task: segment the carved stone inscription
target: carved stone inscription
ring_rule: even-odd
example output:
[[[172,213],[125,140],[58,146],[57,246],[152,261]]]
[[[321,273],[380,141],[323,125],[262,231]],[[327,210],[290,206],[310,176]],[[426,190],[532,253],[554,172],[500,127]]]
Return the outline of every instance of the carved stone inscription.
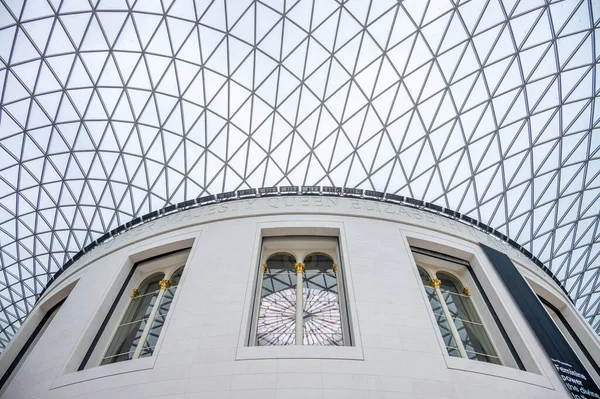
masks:
[[[393,204],[357,199],[352,199],[349,206],[353,209],[375,213],[400,216],[401,219],[407,219],[426,223],[433,226],[438,230],[449,233],[459,233],[463,237],[468,236],[480,242],[484,242],[488,245],[504,252],[512,255],[523,261],[530,262],[530,259],[506,243],[497,239],[489,234],[481,232],[454,220],[425,211]]]
[[[524,261],[530,261],[527,257],[503,242],[487,234],[453,220],[413,208],[382,202],[359,199],[312,196],[278,196],[273,197],[246,199],[220,203],[175,213],[146,223],[105,242],[98,247],[83,256],[77,263],[83,265],[94,258],[98,258],[113,249],[153,235],[200,222],[217,220],[222,217],[248,215],[252,214],[259,215],[264,212],[281,212],[304,209],[308,212],[336,212],[363,215],[375,214],[379,217],[408,223],[425,224],[439,231],[467,237],[486,244]]]
[[[277,197],[267,199],[269,207],[277,209],[282,208],[287,208],[295,206],[306,207],[338,207],[340,198],[322,197],[285,197],[281,198]]]

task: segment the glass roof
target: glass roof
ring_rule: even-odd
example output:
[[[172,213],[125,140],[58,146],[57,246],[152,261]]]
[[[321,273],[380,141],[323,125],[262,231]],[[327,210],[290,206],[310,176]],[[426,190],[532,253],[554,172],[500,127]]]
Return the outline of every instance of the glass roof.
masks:
[[[11,339],[50,276],[70,257],[101,234],[150,211],[197,196],[271,185],[324,185],[370,189],[422,199],[455,210],[491,225],[527,248],[557,275],[594,329],[600,332],[600,154],[598,70],[600,1],[472,0],[339,1],[109,0],[0,0],[0,335],[0,350]]]

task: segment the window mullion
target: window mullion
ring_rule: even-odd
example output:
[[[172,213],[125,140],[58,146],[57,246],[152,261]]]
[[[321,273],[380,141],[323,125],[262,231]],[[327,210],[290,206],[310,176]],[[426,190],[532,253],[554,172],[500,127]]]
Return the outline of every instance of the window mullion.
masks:
[[[163,289],[163,285],[162,283],[154,305],[147,320],[146,325],[142,333],[139,341],[133,356],[132,359],[137,359],[143,349],[143,347],[149,333],[159,308],[166,289],[167,288]],[[164,281],[169,281],[167,280],[161,280],[161,283]]]
[[[350,341],[348,334],[348,327],[347,323],[349,322],[345,316],[347,315],[347,311],[345,307],[345,295],[338,265],[334,263],[333,266],[334,276],[335,274],[338,293],[338,304],[340,312],[340,319],[342,334],[342,340],[344,345]],[[339,259],[339,253],[338,256]]]
[[[296,308],[295,331],[295,345],[303,345],[303,319],[304,315],[303,304],[303,276],[305,269],[305,265],[302,263],[295,263],[295,270],[297,275],[296,296]]]
[[[464,358],[468,358],[467,354],[453,319],[451,313],[448,308],[440,288],[440,279],[432,279],[430,285],[434,288],[450,329],[460,354]]]

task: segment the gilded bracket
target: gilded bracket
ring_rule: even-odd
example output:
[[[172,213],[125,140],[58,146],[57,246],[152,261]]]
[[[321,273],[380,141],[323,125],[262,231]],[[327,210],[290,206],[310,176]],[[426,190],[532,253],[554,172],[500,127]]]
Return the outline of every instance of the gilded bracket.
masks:
[[[295,264],[295,272],[301,274],[305,272],[305,264],[300,262]]]
[[[266,273],[267,271],[267,265],[265,262],[262,266],[262,273]]]
[[[432,288],[437,289],[439,289],[441,286],[441,281],[439,279],[435,278],[434,278],[430,280],[429,284]]]
[[[471,295],[469,288],[466,285],[463,290],[463,295],[470,297]]]
[[[337,276],[338,269],[338,265],[334,263],[332,268],[333,268],[334,275],[335,273]]]
[[[161,290],[165,290],[171,287],[171,282],[170,280],[162,279],[164,280],[160,280],[159,285]]]
[[[132,295],[131,293],[131,298],[134,299],[140,296],[141,294],[139,290],[137,289],[139,288],[133,288]]]

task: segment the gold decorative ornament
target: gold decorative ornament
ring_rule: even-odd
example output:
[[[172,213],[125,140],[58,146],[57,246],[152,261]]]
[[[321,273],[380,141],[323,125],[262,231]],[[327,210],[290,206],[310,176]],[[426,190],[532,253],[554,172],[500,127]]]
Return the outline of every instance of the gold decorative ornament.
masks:
[[[429,284],[432,288],[437,289],[439,289],[441,286],[441,280],[437,279],[438,278],[434,278],[430,280]]]
[[[469,289],[466,285],[463,290],[463,294],[466,296],[471,296],[471,294]]]
[[[265,262],[262,266],[262,273],[266,273],[267,271],[267,265]]]
[[[133,288],[132,295],[131,293],[131,298],[134,299],[140,296],[141,294],[139,290],[137,289],[139,288]]]
[[[159,285],[161,290],[165,290],[171,287],[171,282],[170,280],[162,279],[164,280],[160,280]]]
[[[305,264],[300,262],[295,264],[295,272],[298,273],[304,273],[305,271]]]
[[[338,265],[334,263],[333,266],[333,270],[334,274],[338,275],[337,274],[338,270]]]

